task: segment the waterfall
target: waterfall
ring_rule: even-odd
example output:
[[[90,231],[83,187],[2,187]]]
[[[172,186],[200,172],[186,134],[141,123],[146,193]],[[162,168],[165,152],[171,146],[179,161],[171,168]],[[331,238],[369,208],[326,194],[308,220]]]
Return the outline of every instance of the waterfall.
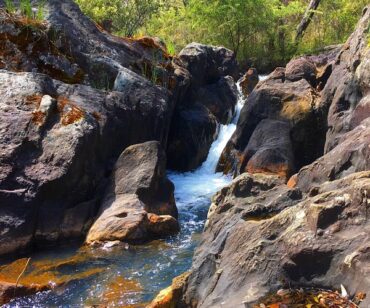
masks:
[[[173,172],[169,172],[168,176],[176,186],[175,194],[177,205],[181,213],[181,207],[187,207],[190,205],[199,204],[199,201],[207,200],[209,203],[209,197],[231,181],[231,176],[220,173],[215,173],[216,166],[224,148],[236,129],[237,122],[239,118],[241,109],[244,103],[244,99],[239,84],[237,84],[238,90],[238,102],[237,102],[235,114],[230,124],[224,125],[220,125],[219,133],[217,139],[213,142],[206,160],[198,169],[192,172],[181,173]]]

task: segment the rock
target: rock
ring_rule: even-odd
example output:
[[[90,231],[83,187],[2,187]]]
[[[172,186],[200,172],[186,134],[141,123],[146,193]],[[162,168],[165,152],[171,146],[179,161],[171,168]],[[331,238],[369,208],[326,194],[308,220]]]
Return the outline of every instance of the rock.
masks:
[[[134,145],[127,148],[118,159],[100,209],[98,217],[89,231],[87,236],[86,243],[91,244],[118,240],[128,242],[141,242],[154,237],[172,234],[178,231],[177,212],[173,193],[175,187],[166,177],[166,161],[165,154],[161,147],[159,142],[147,142],[142,144]]]
[[[222,124],[227,124],[231,121],[235,111],[235,107],[237,102],[238,96],[238,91],[235,83],[231,76],[226,76],[219,79],[217,83],[211,84],[200,88],[197,93],[195,99],[196,102],[203,105],[216,117],[218,122]]]
[[[175,113],[169,138],[169,142],[167,151],[168,159],[168,168],[181,171],[186,171],[193,170],[200,166],[206,159],[210,148],[217,135],[218,124],[216,119],[205,106],[198,104],[193,107],[182,111],[179,114]]]
[[[260,83],[249,96],[247,104],[243,107],[236,130],[223,152],[217,167],[217,171],[228,173],[232,171],[237,175],[247,170],[251,172],[269,170],[287,177],[303,166],[310,163],[322,154],[325,141],[326,124],[320,108],[317,104],[317,95],[309,83],[304,79],[294,82],[284,82],[280,79],[269,78]],[[280,150],[285,146],[285,154],[277,153],[280,158],[276,156],[276,151],[266,149],[272,141],[276,144],[280,144]],[[284,169],[269,166],[282,164]],[[281,135],[273,127],[282,129]],[[245,169],[250,160],[250,168]],[[263,131],[268,128],[268,133]]]
[[[259,81],[259,76],[257,70],[254,68],[250,68],[243,77],[240,82],[240,84],[242,91],[245,96],[247,96],[251,93],[258,83]]]
[[[331,181],[339,179],[356,172],[370,170],[370,119],[368,118],[353,130],[342,136],[341,140],[338,140],[339,144],[332,150],[311,164],[301,169],[297,176],[297,186],[307,192],[314,187],[318,186],[327,181]]]
[[[304,57],[300,57],[289,62],[286,67],[285,76],[286,79],[293,82],[296,81],[303,79],[307,80],[314,88],[316,85],[316,74],[317,74],[315,65],[307,59]]]
[[[190,73],[190,78],[189,86],[182,94],[182,98],[178,101],[172,123],[167,150],[168,164],[171,169],[178,171],[190,171],[199,167],[205,160],[212,144],[217,134],[217,124],[220,123],[224,124],[229,123],[235,111],[235,106],[237,102],[237,89],[235,83],[238,69],[234,53],[230,50],[220,47],[209,46],[193,43],[184,48],[179,54],[179,58],[176,62],[176,66]],[[177,68],[175,71],[183,75]]]
[[[235,55],[232,51],[222,47],[209,46],[196,43],[191,43],[184,48],[178,55],[185,68],[189,71],[193,78],[193,85],[200,86],[217,82],[221,77],[228,76],[232,76],[236,81],[238,78],[238,68]]]
[[[51,243],[69,236],[83,237],[97,211],[97,199],[105,186],[105,174],[110,174],[112,164],[126,146],[149,140],[158,140],[166,144],[173,107],[166,92],[143,81],[142,85],[138,84],[124,92],[107,92],[80,85],[71,86],[39,74],[23,73],[11,73],[3,70],[0,74],[0,91],[2,98],[0,113],[0,146],[2,154],[0,160],[0,200],[1,228],[4,232],[0,240],[0,254],[7,254],[29,246],[32,242]]]
[[[338,143],[342,136],[359,125],[362,121],[370,116],[370,107],[369,89],[370,79],[369,66],[370,52],[368,46],[368,29],[370,22],[370,13],[369,9],[365,9],[362,18],[355,31],[344,45],[335,63],[332,68],[332,73],[322,93],[321,104],[329,109],[327,139],[324,152],[328,152],[338,145]]]
[[[164,236],[171,235],[178,232],[179,230],[179,224],[177,220],[172,216],[168,215],[158,215],[150,213],[148,216],[149,223],[147,228],[148,228],[150,234],[152,234],[155,236]]]
[[[254,131],[247,146],[244,151],[241,160],[240,173],[248,172],[251,173],[277,174],[283,178],[288,179],[295,168],[294,163],[294,156],[292,144],[290,137],[291,128],[288,122],[273,120],[262,120],[258,125]]]
[[[220,48],[203,46],[201,50],[207,54],[208,72],[204,80],[194,80],[203,77],[190,74],[186,67],[198,64],[189,58],[184,62],[169,55],[161,42],[152,38],[128,39],[110,35],[83,14],[76,3],[70,0],[61,1],[51,0],[45,3],[45,21],[28,20],[16,14],[10,18],[4,11],[0,11],[0,69],[0,94],[2,98],[0,106],[0,228],[3,232],[0,241],[0,255],[11,254],[37,245],[50,244],[73,238],[84,238],[97,213],[114,165],[124,149],[132,145],[157,139],[166,150],[174,112],[184,111],[187,100],[200,88],[190,86],[198,83],[209,87],[208,81],[224,85],[219,95],[227,95],[233,91],[233,85],[225,75],[232,75],[236,67],[235,55],[230,51]],[[158,186],[158,190],[148,189],[157,196],[150,202],[151,195],[138,194],[140,201],[146,207],[151,206],[151,213],[161,216],[164,207],[164,215],[176,216],[174,207],[169,205],[173,187],[170,182],[165,181]],[[210,135],[201,137],[201,146],[207,146],[216,133],[216,119],[208,111],[205,128],[198,129]],[[225,108],[214,109],[223,117],[233,111],[231,99]],[[203,158],[207,149],[200,148],[198,143],[197,163]],[[157,220],[164,224],[173,225],[173,221],[163,217]]]
[[[17,297],[29,296],[30,295],[35,294],[39,292],[48,290],[48,288],[46,287],[41,287],[37,285],[24,286],[24,285],[12,283],[4,282],[0,281],[0,305],[4,305],[8,303],[13,299]]]
[[[182,300],[189,307],[215,307],[222,305],[240,307],[251,305],[260,298],[277,290],[287,287],[317,286],[331,288],[339,288],[341,283],[349,286],[351,295],[357,290],[370,291],[370,281],[362,277],[368,277],[369,247],[365,237],[370,228],[370,223],[364,217],[363,189],[370,189],[370,172],[355,173],[343,179],[321,185],[319,193],[316,197],[302,197],[297,190],[290,189],[279,181],[278,177],[244,174],[234,180],[230,186],[217,194],[213,199],[216,209],[209,219],[208,226],[204,232],[201,246],[196,250],[191,273]],[[340,222],[341,229],[333,232],[331,227]],[[319,229],[324,230],[320,237],[315,235]]]
[[[171,286],[161,291],[157,296],[151,303],[147,308],[172,308],[180,306],[180,303],[183,292],[189,273],[185,273],[175,278],[174,278]]]

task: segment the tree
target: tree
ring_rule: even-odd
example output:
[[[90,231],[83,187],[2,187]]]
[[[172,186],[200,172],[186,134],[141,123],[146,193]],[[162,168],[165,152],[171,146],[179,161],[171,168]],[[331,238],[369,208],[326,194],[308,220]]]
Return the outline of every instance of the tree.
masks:
[[[303,18],[298,27],[297,30],[295,41],[296,43],[300,40],[301,40],[312,19],[313,16],[319,5],[321,1],[322,0],[311,0],[308,6]]]
[[[162,4],[161,0],[112,0],[108,1],[104,0],[76,0],[76,1],[84,12],[106,28],[122,35],[130,37],[136,33],[138,29],[144,26],[152,16],[158,12]],[[108,27],[104,25],[112,25]]]

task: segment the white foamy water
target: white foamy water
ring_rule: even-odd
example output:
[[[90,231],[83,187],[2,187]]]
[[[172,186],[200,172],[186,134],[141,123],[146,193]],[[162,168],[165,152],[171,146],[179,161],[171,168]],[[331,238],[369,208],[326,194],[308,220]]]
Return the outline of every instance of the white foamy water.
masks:
[[[212,195],[231,181],[231,176],[228,176],[221,173],[215,173],[216,167],[221,154],[227,143],[235,131],[236,127],[244,101],[239,84],[238,85],[238,89],[239,97],[234,117],[231,123],[227,125],[221,125],[217,139],[213,142],[206,161],[196,170],[192,172],[181,173],[173,172],[169,172],[168,176],[175,185],[175,195],[178,208],[181,211],[183,207],[198,206],[204,205],[204,201],[209,201],[209,199]]]

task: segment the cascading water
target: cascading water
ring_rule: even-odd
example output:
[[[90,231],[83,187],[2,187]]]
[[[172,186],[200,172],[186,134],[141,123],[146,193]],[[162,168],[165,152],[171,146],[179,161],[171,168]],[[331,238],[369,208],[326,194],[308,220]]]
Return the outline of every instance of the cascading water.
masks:
[[[239,97],[234,117],[231,123],[227,125],[221,125],[217,139],[213,143],[207,158],[200,168],[193,172],[180,173],[170,172],[168,177],[172,180],[176,187],[175,194],[177,205],[181,213],[184,208],[188,211],[189,206],[204,206],[203,202],[206,201],[208,204],[210,196],[218,190],[230,182],[230,176],[223,175],[222,173],[215,173],[217,163],[222,152],[235,130],[237,122],[239,118],[241,109],[244,103],[239,84],[238,86]]]
[[[64,247],[45,252],[40,252],[32,256],[32,266],[28,269],[30,273],[47,271],[44,275],[50,275],[50,280],[57,279],[63,281],[64,277],[76,277],[76,279],[52,291],[42,292],[32,296],[14,300],[6,307],[51,307],[89,306],[109,303],[109,307],[125,306],[130,307],[144,307],[162,289],[171,284],[173,278],[188,270],[191,266],[193,252],[198,243],[200,234],[203,228],[211,198],[214,193],[231,181],[231,177],[215,172],[216,165],[224,147],[234,132],[244,101],[238,84],[239,97],[234,118],[229,125],[221,125],[218,137],[212,145],[207,159],[200,168],[193,172],[181,173],[169,172],[169,177],[174,183],[176,188],[175,193],[181,227],[181,233],[163,240],[159,240],[144,245],[121,247],[114,247],[108,250]]]

